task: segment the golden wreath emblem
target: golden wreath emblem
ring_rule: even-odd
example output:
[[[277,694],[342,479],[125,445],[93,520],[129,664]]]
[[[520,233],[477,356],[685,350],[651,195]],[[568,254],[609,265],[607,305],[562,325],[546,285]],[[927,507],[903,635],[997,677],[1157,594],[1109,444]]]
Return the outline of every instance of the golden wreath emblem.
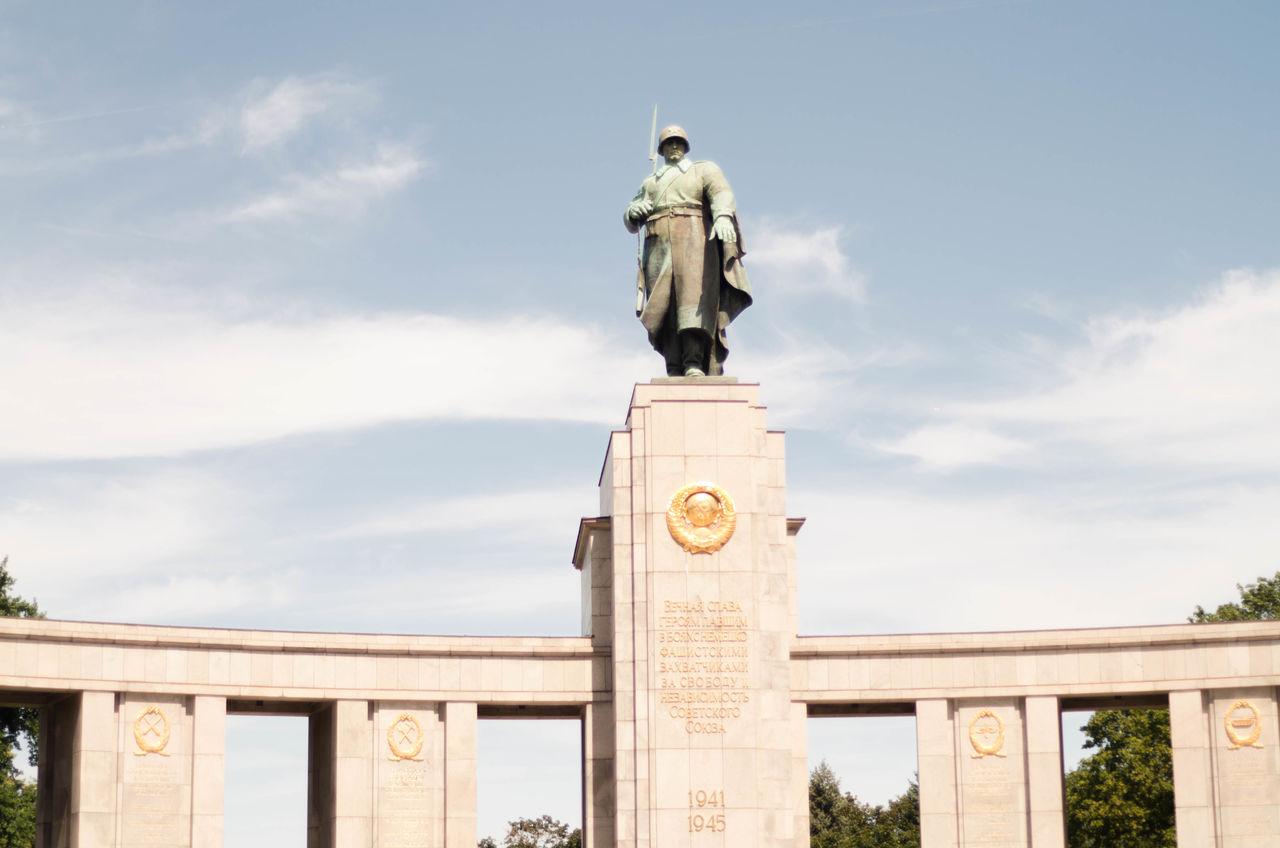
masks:
[[[133,724],[133,734],[139,750],[134,752],[134,756],[144,756],[150,754],[169,756],[164,750],[170,740],[171,728],[166,715],[158,706],[152,705],[141,711],[137,716]]]
[[[407,760],[419,761],[423,759],[420,755],[424,741],[421,724],[415,717],[408,713],[404,713],[397,717],[388,730],[387,739],[391,755],[388,759],[392,761]]]
[[[988,756],[1007,757],[1002,751],[1005,740],[1005,727],[1001,718],[994,712],[990,710],[982,710],[975,714],[969,725],[969,739],[976,752],[970,756],[976,758]]]
[[[736,512],[733,500],[724,489],[709,482],[700,482],[682,488],[672,497],[667,514],[667,524],[672,537],[689,553],[712,553],[719,550],[733,534],[736,522]]]
[[[1225,714],[1224,725],[1227,736],[1231,743],[1228,747],[1229,751],[1245,747],[1263,748],[1258,742],[1262,728],[1261,717],[1258,710],[1249,700],[1236,700]]]

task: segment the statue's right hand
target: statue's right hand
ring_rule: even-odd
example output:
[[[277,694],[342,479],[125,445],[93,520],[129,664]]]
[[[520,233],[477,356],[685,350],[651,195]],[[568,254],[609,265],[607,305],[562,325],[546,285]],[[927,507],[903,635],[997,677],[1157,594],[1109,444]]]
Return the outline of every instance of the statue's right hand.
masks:
[[[628,209],[628,216],[632,221],[637,222],[647,217],[653,210],[653,203],[647,199],[642,198],[631,203]]]

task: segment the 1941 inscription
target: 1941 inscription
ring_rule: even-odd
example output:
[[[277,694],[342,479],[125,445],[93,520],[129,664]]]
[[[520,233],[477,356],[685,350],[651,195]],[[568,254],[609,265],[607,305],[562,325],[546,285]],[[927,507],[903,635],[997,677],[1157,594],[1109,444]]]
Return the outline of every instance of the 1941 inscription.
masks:
[[[708,790],[702,789],[689,792],[689,806],[688,827],[690,833],[721,833],[727,829],[727,815],[724,811],[725,805],[725,795],[723,787]]]
[[[667,712],[671,718],[683,721],[684,730],[691,734],[719,734],[727,732],[726,721],[741,717],[743,705],[750,701],[749,618],[740,602],[732,599],[698,599],[691,600],[666,600],[658,617],[658,671],[661,703],[668,705]]]

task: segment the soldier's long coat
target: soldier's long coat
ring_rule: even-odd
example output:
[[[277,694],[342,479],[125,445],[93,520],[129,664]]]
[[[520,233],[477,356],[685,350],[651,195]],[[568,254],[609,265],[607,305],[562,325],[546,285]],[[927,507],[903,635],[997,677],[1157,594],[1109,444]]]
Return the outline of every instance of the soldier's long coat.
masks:
[[[751,287],[740,259],[745,252],[731,189],[719,168],[712,162],[699,161],[683,168],[669,165],[645,180],[634,199],[648,198],[655,206],[646,223],[641,268],[647,298],[640,317],[654,349],[665,354],[676,333],[682,330],[700,330],[712,341],[706,374],[719,375],[728,352],[726,328],[752,301]],[[736,243],[723,243],[718,239],[708,239],[714,217],[729,215],[739,238]],[[639,226],[623,216],[628,230],[635,233]]]

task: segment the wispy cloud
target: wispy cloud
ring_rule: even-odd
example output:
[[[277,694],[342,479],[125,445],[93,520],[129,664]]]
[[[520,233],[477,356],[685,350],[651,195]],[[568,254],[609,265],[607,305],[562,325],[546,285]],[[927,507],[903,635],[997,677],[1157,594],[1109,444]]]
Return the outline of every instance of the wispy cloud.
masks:
[[[222,146],[241,155],[277,151],[322,118],[350,130],[354,117],[377,99],[374,84],[331,72],[306,75],[291,75],[277,81],[256,79],[239,90],[204,102],[198,114],[165,127],[145,126],[136,140],[85,149],[77,135],[63,141],[62,151],[22,162],[22,170],[56,170],[88,167],[115,161],[172,154],[192,149]],[[50,116],[40,116],[18,101],[0,99],[0,132],[24,133],[32,142],[57,125],[89,121],[150,112],[189,112],[193,103],[134,106],[87,110]]]
[[[382,145],[370,160],[347,165],[319,174],[293,175],[285,179],[284,186],[241,205],[225,214],[222,220],[233,223],[286,220],[309,214],[355,214],[364,210],[370,201],[400,189],[423,173],[427,164],[410,149],[396,145]]]
[[[618,401],[604,386],[626,384],[653,371],[643,351],[619,352],[599,329],[549,318],[519,317],[469,319],[410,312],[313,316],[288,312],[235,316],[206,305],[135,299],[106,291],[51,300],[9,298],[3,305],[8,329],[0,358],[0,458],[152,456],[251,443],[302,433],[359,428],[390,421],[475,418],[615,421]]]
[[[838,227],[823,227],[813,230],[802,230],[783,227],[766,220],[757,224],[749,234],[748,261],[753,272],[758,268],[774,287],[795,293],[830,295],[856,303],[864,300],[867,283],[865,276],[852,267],[841,246],[842,230]]]
[[[956,422],[925,425],[898,439],[881,442],[878,447],[886,452],[919,458],[922,468],[933,471],[948,471],[975,464],[1005,462],[1027,451],[1030,447],[1027,443],[979,426]]]
[[[308,121],[321,116],[340,116],[366,102],[373,94],[371,85],[332,74],[316,74],[308,76],[290,76],[273,84],[264,80],[255,80],[243,94],[243,102],[235,118],[235,125],[242,139],[243,150],[247,152],[278,146],[302,130]]]
[[[934,420],[883,447],[917,457],[926,468],[941,469],[1007,460],[1015,454],[1031,456],[1067,445],[1076,456],[1081,449],[1097,451],[1112,461],[1135,463],[1211,464],[1239,469],[1280,469],[1280,439],[1276,438],[1276,421],[1280,419],[1280,346],[1275,342],[1280,322],[1280,272],[1232,271],[1195,302],[1168,311],[1100,316],[1088,322],[1077,345],[1053,351],[1042,373],[1057,374],[1057,385],[990,401],[954,404],[940,408]]]

